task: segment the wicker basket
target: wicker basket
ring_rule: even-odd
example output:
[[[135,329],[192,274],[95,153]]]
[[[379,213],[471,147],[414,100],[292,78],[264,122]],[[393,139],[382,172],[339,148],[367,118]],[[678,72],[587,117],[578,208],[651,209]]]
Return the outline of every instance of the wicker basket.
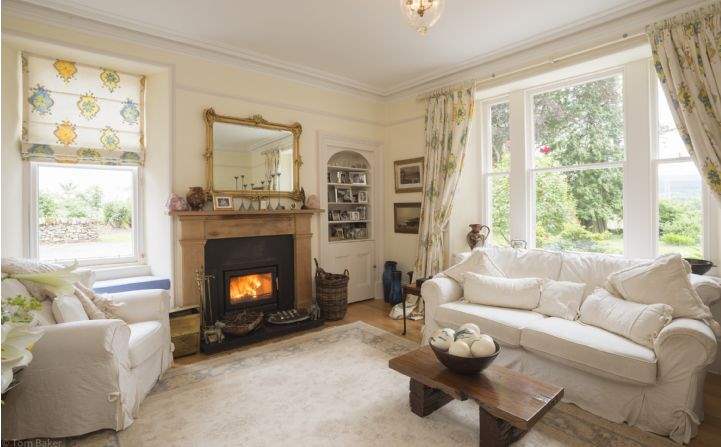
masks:
[[[259,311],[244,311],[235,314],[223,320],[225,325],[222,329],[223,333],[235,336],[242,336],[249,333],[259,326],[263,317],[263,313]]]
[[[348,300],[347,289],[349,278],[349,273],[347,269],[341,274],[328,273],[318,266],[318,261],[314,258],[316,265],[316,273],[315,277],[316,285],[316,301],[321,310],[322,317],[327,320],[339,320],[344,318],[346,314]]]

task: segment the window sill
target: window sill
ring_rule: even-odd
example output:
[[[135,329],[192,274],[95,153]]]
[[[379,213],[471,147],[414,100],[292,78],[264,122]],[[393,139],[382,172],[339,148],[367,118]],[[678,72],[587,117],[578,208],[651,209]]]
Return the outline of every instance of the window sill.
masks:
[[[148,276],[152,275],[150,267],[146,264],[134,263],[130,263],[126,264],[105,265],[85,266],[81,267],[82,268],[91,270],[94,272],[96,281],[103,281],[131,277],[144,276]]]

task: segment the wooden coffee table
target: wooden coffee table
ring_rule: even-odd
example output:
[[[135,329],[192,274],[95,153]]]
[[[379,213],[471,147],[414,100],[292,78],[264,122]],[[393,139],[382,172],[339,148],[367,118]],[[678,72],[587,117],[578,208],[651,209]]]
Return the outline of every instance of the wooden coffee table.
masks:
[[[563,395],[563,388],[541,382],[521,373],[516,372],[501,366],[491,365],[479,375],[460,375],[449,370],[438,361],[430,347],[426,346],[389,360],[390,368],[410,377],[410,411],[423,418],[454,399],[462,400],[473,399],[479,404],[479,420],[480,446],[506,446],[522,437],[543,415],[559,401]]]

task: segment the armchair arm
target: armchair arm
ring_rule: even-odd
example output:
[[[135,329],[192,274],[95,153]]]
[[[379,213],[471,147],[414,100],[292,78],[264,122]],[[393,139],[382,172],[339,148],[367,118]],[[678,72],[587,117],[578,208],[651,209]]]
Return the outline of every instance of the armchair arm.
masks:
[[[131,331],[123,321],[115,319],[102,319],[100,320],[87,320],[43,326],[43,335],[32,348],[33,360],[29,368],[51,368],[63,365],[81,365],[87,362],[99,362],[115,357],[127,364],[128,356],[128,343]]]
[[[463,295],[463,288],[454,280],[444,276],[438,275],[431,279],[423,282],[421,289],[421,293],[425,306],[425,320],[426,324],[434,322],[435,313],[438,307],[443,304],[461,299]]]
[[[717,342],[714,334],[710,327],[701,321],[687,318],[677,318],[662,329],[654,344],[654,349],[658,358],[658,378],[665,381],[672,381],[679,377],[686,375],[690,372],[708,365],[713,362],[717,348]]]
[[[163,321],[168,318],[169,308],[169,297],[167,291],[159,289],[153,289],[151,290],[141,290],[107,294],[107,296],[115,302],[124,304],[123,306],[119,306],[116,311],[117,315],[128,323],[132,323],[148,321]]]

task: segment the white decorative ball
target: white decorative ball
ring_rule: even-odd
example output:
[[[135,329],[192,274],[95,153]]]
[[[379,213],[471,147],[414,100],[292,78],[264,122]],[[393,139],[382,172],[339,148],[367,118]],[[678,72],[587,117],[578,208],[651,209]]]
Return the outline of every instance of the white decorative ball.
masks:
[[[451,329],[446,328],[444,329],[437,329],[432,336],[429,341],[431,345],[438,349],[445,351],[449,349],[450,345],[454,340],[455,332]]]
[[[458,341],[463,341],[469,346],[471,346],[473,342],[479,339],[479,335],[475,333],[470,331],[464,330],[465,331],[460,331],[456,332],[455,340]]]
[[[484,334],[472,343],[470,350],[473,357],[486,357],[491,355],[495,353],[495,345],[491,337]]]
[[[449,354],[454,355],[460,357],[471,357],[471,351],[468,345],[463,341],[459,340],[452,342],[448,351]]]
[[[475,324],[471,323],[465,323],[459,327],[459,331],[463,331],[466,330],[474,332],[477,336],[481,334],[479,327]]]

